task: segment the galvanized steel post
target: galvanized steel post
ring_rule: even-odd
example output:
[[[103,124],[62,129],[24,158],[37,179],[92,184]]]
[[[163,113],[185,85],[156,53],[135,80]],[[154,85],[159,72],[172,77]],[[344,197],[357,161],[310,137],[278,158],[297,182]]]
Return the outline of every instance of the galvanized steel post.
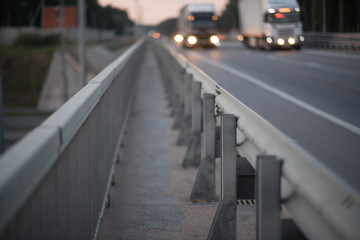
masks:
[[[257,240],[281,240],[281,228],[280,205],[280,187],[281,165],[283,163],[272,156],[257,156],[256,179],[256,198],[257,202],[256,206]]]
[[[173,125],[173,129],[181,128],[181,125],[183,121],[184,111],[184,100],[183,91],[184,85],[183,83],[184,79],[183,75],[185,74],[185,69],[181,68],[180,67],[177,62],[174,62],[172,68],[175,73],[179,72],[177,73],[179,74],[171,74],[174,76],[172,76],[174,84],[174,93],[175,91],[173,108],[175,120]]]
[[[215,158],[216,126],[214,109],[215,97],[213,94],[204,93],[203,97],[203,148],[204,157],[201,161],[201,163],[192,191],[190,198],[194,203],[199,200],[214,201],[216,193],[215,190]]]
[[[235,115],[225,114],[221,116],[221,199],[207,239],[209,240],[226,239],[230,239],[235,240],[237,235],[236,230],[237,218],[236,213],[237,209],[236,202],[236,184],[237,180],[236,173],[237,166],[236,147],[236,119]]]
[[[191,134],[191,108],[192,110],[191,101],[193,75],[185,72],[184,76],[183,74],[184,80],[184,94],[183,92],[184,98],[184,116],[183,120],[181,124],[179,135],[177,140],[177,144],[180,145],[184,145],[189,143]]]
[[[189,166],[199,166],[201,157],[201,144],[202,122],[202,111],[201,88],[201,82],[193,81],[192,86],[192,130],[191,139],[186,152],[182,165],[185,168]]]
[[[3,152],[5,148],[4,133],[3,115],[3,89],[2,76],[0,71],[0,153],[2,153]]]

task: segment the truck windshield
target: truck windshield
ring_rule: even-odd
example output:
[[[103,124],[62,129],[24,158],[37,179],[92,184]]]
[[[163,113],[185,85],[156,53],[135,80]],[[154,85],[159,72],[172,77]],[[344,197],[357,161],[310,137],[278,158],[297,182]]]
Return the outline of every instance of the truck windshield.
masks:
[[[280,13],[276,12],[278,13],[266,13],[265,16],[265,21],[271,23],[282,23],[299,22],[300,20],[300,13],[296,12],[286,13]]]
[[[213,19],[214,14],[210,12],[194,12],[190,15],[193,16],[193,20],[191,22],[191,26],[194,28],[214,28],[216,27],[216,23]]]

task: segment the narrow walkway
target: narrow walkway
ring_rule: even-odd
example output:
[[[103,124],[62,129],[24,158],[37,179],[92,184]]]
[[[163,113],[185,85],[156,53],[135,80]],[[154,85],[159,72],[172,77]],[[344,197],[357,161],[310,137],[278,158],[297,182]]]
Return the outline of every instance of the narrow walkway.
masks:
[[[192,204],[189,198],[198,169],[182,169],[181,164],[186,148],[177,146],[176,141],[178,134],[178,130],[170,130],[174,120],[169,117],[170,115],[156,60],[153,52],[148,46],[144,58],[144,62],[141,69],[139,88],[130,118],[126,136],[124,140],[124,145],[120,151],[120,160],[115,169],[115,184],[110,190],[111,206],[106,209],[100,232],[99,240],[148,240],[153,239],[160,240],[187,239],[206,239],[216,211],[217,204]],[[243,239],[254,239],[252,230],[255,226],[246,226],[247,230],[240,230]]]

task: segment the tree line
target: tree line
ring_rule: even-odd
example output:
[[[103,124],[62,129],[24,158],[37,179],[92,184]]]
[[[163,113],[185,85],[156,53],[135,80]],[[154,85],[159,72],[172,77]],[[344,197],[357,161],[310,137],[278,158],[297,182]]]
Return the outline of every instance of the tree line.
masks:
[[[29,26],[41,27],[42,6],[60,6],[60,0],[0,0],[0,27],[10,26],[14,27]],[[89,27],[114,30],[117,34],[121,34],[125,32],[127,27],[134,25],[133,21],[129,19],[127,11],[109,6],[103,7],[98,4],[97,0],[86,0],[86,8],[87,26]],[[77,6],[77,0],[63,0],[65,6]]]

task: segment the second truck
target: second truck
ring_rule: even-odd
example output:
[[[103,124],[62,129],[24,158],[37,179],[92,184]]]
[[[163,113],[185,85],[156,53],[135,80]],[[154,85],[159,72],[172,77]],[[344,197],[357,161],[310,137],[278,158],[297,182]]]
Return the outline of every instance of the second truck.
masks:
[[[276,48],[289,48],[300,49],[304,40],[302,28],[300,9],[298,2],[295,0],[238,0],[240,28],[241,37],[245,45],[249,47],[266,49],[270,50]]]

